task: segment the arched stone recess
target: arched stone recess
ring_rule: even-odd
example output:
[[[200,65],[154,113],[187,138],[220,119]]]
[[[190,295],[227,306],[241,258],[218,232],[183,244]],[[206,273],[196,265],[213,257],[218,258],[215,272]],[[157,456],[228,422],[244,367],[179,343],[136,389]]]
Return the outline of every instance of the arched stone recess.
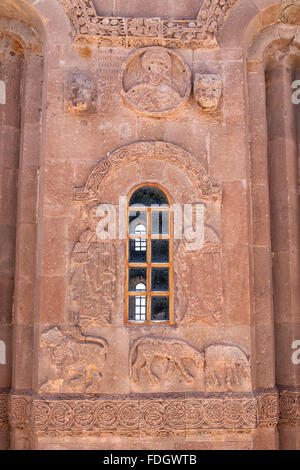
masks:
[[[126,207],[127,196],[136,185],[158,184],[169,193],[172,200],[174,217],[178,220],[174,229],[175,245],[174,269],[175,275],[175,324],[197,323],[216,326],[222,322],[223,289],[222,284],[221,261],[221,204],[222,194],[221,187],[213,182],[194,156],[176,145],[159,141],[150,141],[131,144],[116,150],[99,163],[90,174],[84,187],[74,189],[74,202],[86,205],[86,216],[89,221],[89,211],[101,204],[114,206],[117,215],[114,248],[119,254],[120,264],[123,265],[126,230],[120,224],[126,225],[126,215],[123,221],[122,208]],[[84,292],[80,280],[84,277],[78,273],[82,268],[77,253],[82,252],[88,234],[93,240],[92,234],[85,231],[72,251],[72,262],[71,291],[77,295],[77,314],[73,312],[73,318],[83,317]],[[104,322],[103,325],[123,325],[124,296],[123,287],[123,273],[116,267],[114,275],[114,286],[117,292],[114,303],[110,309],[109,322]],[[194,234],[190,235],[184,227],[189,225],[189,217],[193,217],[193,228],[199,237],[201,231],[200,206],[204,208],[204,239],[202,245],[195,243]],[[192,294],[191,278],[197,281],[198,290]],[[110,266],[114,265],[115,256],[111,256]],[[93,310],[102,311],[100,306]],[[87,230],[91,231],[91,221]],[[85,304],[91,304],[91,300]]]
[[[278,386],[281,397],[289,393],[292,400],[297,394],[300,377],[298,368],[292,363],[290,349],[294,340],[298,338],[300,330],[299,310],[300,302],[298,285],[300,277],[299,254],[299,112],[298,105],[292,102],[298,89],[291,87],[299,77],[300,57],[299,53],[300,13],[300,2],[276,2],[262,11],[250,21],[244,33],[245,54],[247,71],[247,99],[249,111],[250,191],[251,207],[253,290],[253,318],[255,329],[253,349],[256,355],[256,387]],[[295,448],[300,438],[292,424],[287,425],[285,409],[280,409],[282,422],[279,427],[280,448]]]

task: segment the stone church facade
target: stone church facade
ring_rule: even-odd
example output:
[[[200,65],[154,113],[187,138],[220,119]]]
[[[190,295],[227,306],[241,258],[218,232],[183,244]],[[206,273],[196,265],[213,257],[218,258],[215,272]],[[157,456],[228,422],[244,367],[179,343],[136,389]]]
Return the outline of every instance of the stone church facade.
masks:
[[[267,0],[129,0],[0,0],[0,449],[300,449],[300,268],[299,247],[300,45],[300,2]]]

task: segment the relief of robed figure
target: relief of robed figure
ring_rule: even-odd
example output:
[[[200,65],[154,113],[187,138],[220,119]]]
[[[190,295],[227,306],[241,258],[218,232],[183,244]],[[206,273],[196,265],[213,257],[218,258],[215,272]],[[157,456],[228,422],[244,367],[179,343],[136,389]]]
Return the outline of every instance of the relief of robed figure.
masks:
[[[98,205],[94,205],[88,209],[88,229],[82,233],[74,247],[72,254],[72,262],[76,265],[71,280],[71,290],[73,294],[73,298],[76,302],[79,308],[77,325],[80,327],[84,327],[94,324],[102,326],[106,326],[111,324],[111,319],[113,302],[115,298],[116,276],[116,249],[112,240],[108,239],[104,240],[99,238],[96,232],[98,222],[106,216],[104,215],[99,216],[97,212]]]

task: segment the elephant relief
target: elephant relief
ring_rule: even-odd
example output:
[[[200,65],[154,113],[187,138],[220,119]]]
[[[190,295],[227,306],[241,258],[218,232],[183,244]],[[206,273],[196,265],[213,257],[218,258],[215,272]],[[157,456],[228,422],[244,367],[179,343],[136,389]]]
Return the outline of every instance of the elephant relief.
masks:
[[[40,371],[46,375],[41,379],[40,393],[95,393],[100,391],[102,372],[101,372],[105,364],[108,347],[106,340],[99,338],[67,333],[63,333],[58,327],[54,327],[41,334],[42,367]]]
[[[246,354],[239,346],[219,344],[207,346],[203,351],[199,351],[184,341],[172,338],[141,337],[134,343],[131,349],[129,362],[131,379],[137,384],[142,384],[142,377],[153,385],[161,384],[172,378],[176,367],[185,381],[191,383],[195,381],[195,377],[192,373],[187,364],[192,362],[195,366],[204,375],[205,391],[211,392],[238,391],[251,391],[250,361]],[[167,359],[167,368],[160,376],[153,371],[153,364],[155,360],[163,360]]]

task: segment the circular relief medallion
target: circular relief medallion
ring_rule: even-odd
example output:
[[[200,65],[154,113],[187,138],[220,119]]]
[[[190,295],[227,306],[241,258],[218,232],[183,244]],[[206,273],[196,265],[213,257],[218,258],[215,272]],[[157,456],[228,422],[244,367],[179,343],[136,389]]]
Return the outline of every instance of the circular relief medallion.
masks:
[[[155,402],[151,403],[151,402],[143,406],[143,407],[142,411],[145,423],[149,426],[152,427],[159,427],[163,425],[165,420],[165,416],[164,415],[165,411],[163,405],[158,402]]]
[[[242,426],[244,421],[243,414],[243,406],[241,402],[237,401],[228,401],[224,406],[224,421],[226,426],[233,427],[238,427]]]
[[[104,428],[109,428],[113,427],[117,424],[118,414],[118,408],[116,404],[112,402],[104,402],[98,406],[95,413],[96,419],[96,421],[99,427]]]
[[[41,429],[46,427],[49,425],[50,421],[50,415],[51,411],[50,407],[47,403],[41,402],[40,403],[39,401],[34,403],[33,414],[33,418],[34,426]]]
[[[222,402],[218,400],[207,400],[204,404],[204,410],[205,416],[207,423],[211,426],[216,426],[218,427],[224,424],[224,411]]]
[[[84,402],[85,403],[79,403],[75,406],[74,411],[74,420],[76,424],[80,427],[84,427],[89,426],[93,423],[94,415],[94,408],[93,404]]]
[[[186,420],[187,426],[192,427],[197,427],[201,425],[203,423],[204,419],[204,412],[203,407],[200,401],[187,401],[185,406]]]
[[[189,97],[191,90],[191,74],[190,70],[181,57],[173,51],[162,47],[155,46],[140,49],[129,56],[122,66],[120,74],[120,83],[121,95],[127,104],[136,111],[144,115],[152,117],[164,117],[177,110],[185,104]]]
[[[135,428],[139,425],[140,417],[139,405],[136,403],[132,403],[128,402],[121,406],[119,410],[119,420],[121,424],[127,428]]]
[[[166,409],[166,419],[167,423],[170,427],[179,428],[184,428],[185,426],[185,410],[184,403],[180,402],[174,402],[170,404],[169,404]]]
[[[61,430],[67,429],[72,423],[73,417],[72,408],[69,404],[65,403],[56,403],[52,409],[51,414],[52,421],[54,426]]]

